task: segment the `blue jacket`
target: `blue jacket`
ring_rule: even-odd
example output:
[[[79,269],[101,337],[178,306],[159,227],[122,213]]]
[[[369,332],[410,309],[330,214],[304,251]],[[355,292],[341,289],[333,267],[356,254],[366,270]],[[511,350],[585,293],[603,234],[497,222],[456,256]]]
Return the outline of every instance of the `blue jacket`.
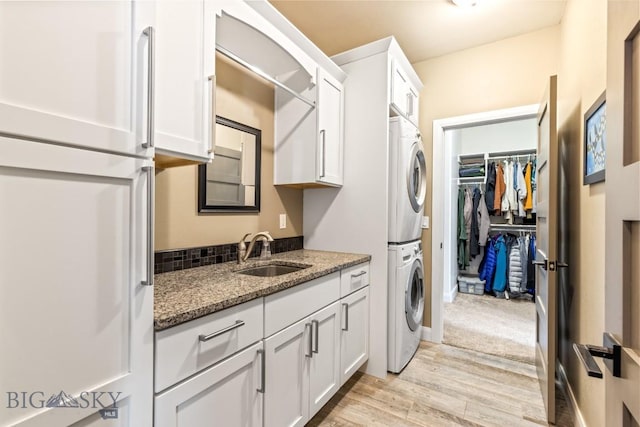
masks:
[[[496,264],[496,256],[494,239],[490,239],[488,244],[485,249],[485,253],[484,262],[480,272],[479,277],[481,280],[485,280],[485,291],[490,292],[492,289],[492,285],[493,277],[495,272]]]
[[[507,267],[508,263],[507,248],[504,237],[503,236],[499,236],[495,243],[496,251],[496,267],[495,276],[493,282],[492,288],[494,292],[504,292],[506,288],[507,282]]]

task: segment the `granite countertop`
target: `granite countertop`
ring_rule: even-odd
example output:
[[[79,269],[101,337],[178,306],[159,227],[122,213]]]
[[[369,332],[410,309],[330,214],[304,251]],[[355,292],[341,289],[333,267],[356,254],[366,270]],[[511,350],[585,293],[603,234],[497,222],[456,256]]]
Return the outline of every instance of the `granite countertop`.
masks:
[[[257,258],[250,259],[241,265],[236,262],[230,262],[159,274],[155,275],[154,318],[154,329],[159,331],[259,297],[271,294],[348,267],[369,261],[371,257],[367,255],[321,251],[303,249],[273,255],[269,261],[261,261]],[[260,277],[236,273],[238,271],[276,261],[281,264],[303,264],[311,266],[295,272],[273,277]]]

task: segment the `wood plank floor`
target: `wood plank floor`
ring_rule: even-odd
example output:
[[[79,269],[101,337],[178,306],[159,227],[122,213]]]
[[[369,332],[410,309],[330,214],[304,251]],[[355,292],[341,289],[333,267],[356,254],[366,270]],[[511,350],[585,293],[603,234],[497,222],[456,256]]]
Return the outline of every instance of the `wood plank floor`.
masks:
[[[446,345],[421,342],[420,347],[413,359],[399,375],[390,374],[383,380],[359,372],[353,376],[307,425],[314,426],[404,426],[412,427],[451,426],[534,426],[547,425],[534,365]],[[558,405],[558,426],[572,426],[571,417],[565,403],[561,399]]]

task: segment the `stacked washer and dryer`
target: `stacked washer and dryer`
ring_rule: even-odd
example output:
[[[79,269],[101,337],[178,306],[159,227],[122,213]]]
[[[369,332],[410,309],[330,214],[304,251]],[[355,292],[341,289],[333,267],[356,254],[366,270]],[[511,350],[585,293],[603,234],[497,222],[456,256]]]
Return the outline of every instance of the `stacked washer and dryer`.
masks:
[[[421,230],[426,192],[426,161],[419,131],[416,126],[402,116],[390,118],[389,159],[389,210],[388,261],[388,370],[396,373],[401,371],[412,358],[418,347],[422,332],[422,324],[424,309],[424,278]]]

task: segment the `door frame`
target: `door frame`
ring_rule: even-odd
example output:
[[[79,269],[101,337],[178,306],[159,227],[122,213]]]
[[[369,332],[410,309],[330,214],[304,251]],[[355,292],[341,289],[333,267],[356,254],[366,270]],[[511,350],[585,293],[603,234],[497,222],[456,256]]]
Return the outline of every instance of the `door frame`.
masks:
[[[443,339],[444,308],[443,297],[444,290],[443,285],[451,281],[449,264],[455,260],[455,256],[445,257],[445,249],[453,255],[454,245],[445,239],[451,229],[455,224],[447,213],[445,204],[446,194],[452,194],[452,181],[444,178],[451,175],[451,169],[445,161],[445,147],[450,141],[447,137],[447,131],[468,127],[514,120],[535,118],[540,104],[532,104],[522,106],[446,118],[433,121],[433,145],[432,168],[433,172],[432,199],[432,249],[431,298],[431,333],[423,333],[423,338],[436,343],[441,343]],[[452,245],[449,249],[446,244]]]

